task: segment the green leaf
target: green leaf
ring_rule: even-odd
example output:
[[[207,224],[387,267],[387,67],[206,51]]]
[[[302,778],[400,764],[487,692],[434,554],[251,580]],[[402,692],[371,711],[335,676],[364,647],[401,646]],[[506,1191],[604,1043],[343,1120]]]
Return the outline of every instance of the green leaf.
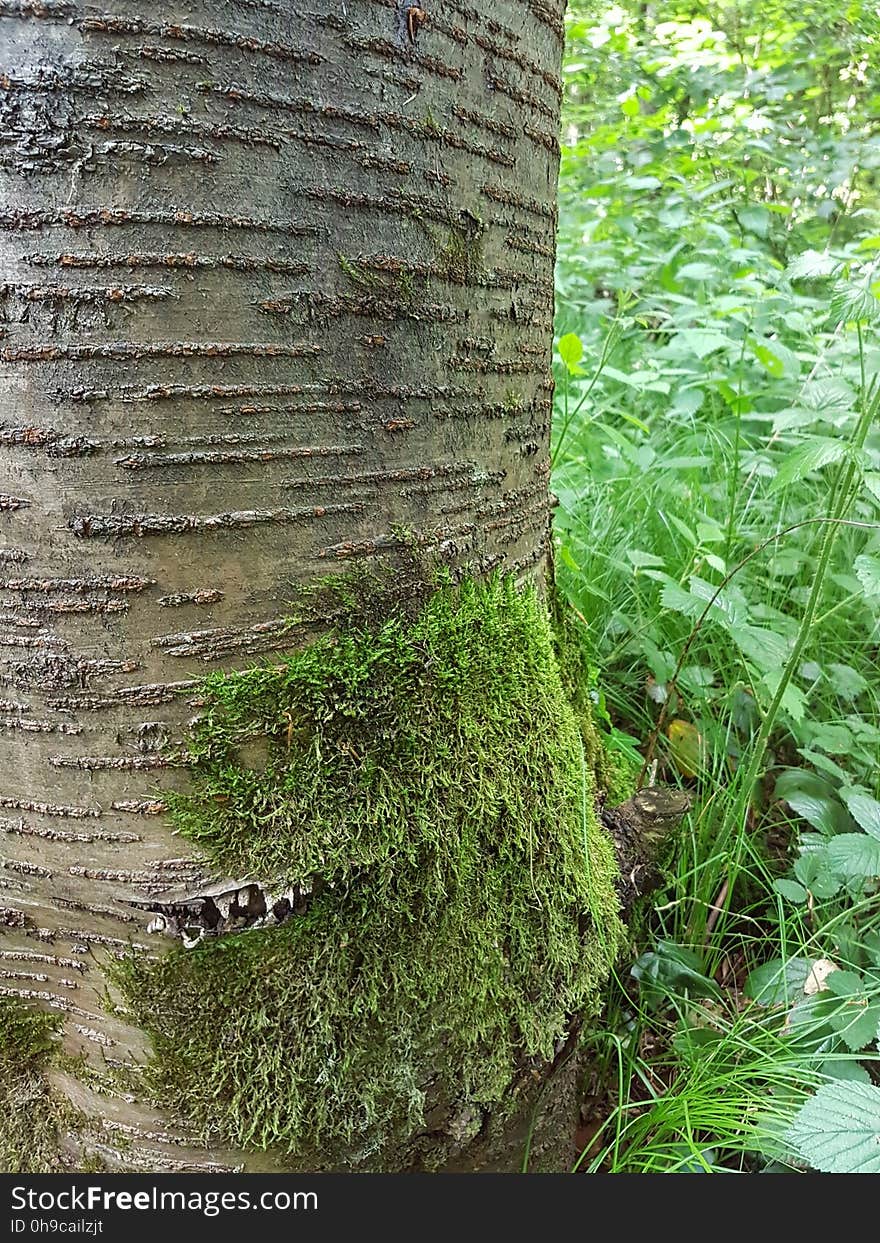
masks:
[[[794,812],[823,834],[830,835],[853,829],[852,821],[838,798],[834,786],[822,777],[802,769],[787,769],[776,780],[774,798],[786,801]]]
[[[655,554],[638,549],[629,549],[626,553],[627,557],[636,568],[648,566],[662,566],[664,563],[663,558]]]
[[[873,596],[880,595],[880,559],[866,554],[861,554],[854,559],[854,570],[866,596]]]
[[[783,710],[795,723],[800,724],[805,719],[807,703],[806,696],[793,682],[789,682],[783,692],[780,703]],[[764,673],[762,681],[767,687],[771,695],[775,696],[783,675],[783,669],[778,664]]]
[[[864,879],[880,877],[880,841],[862,833],[843,833],[830,838],[826,847],[828,860],[834,870],[847,879]]]
[[[701,360],[710,354],[731,344],[730,339],[722,333],[707,329],[686,329],[679,332],[676,337],[676,343],[682,345],[687,351]],[[701,404],[697,401],[697,407]]]
[[[842,887],[842,878],[835,873],[828,859],[827,851],[824,847],[820,850],[810,850],[800,856],[793,865],[793,871],[798,880],[820,901],[834,897]]]
[[[839,970],[827,975],[826,982],[828,991],[844,1002],[830,1017],[831,1026],[842,1038],[851,1051],[858,1052],[874,1042],[880,1023],[880,1003],[875,994],[871,997],[867,994],[861,977],[855,972]]]
[[[558,345],[559,353],[570,375],[584,375],[584,370],[578,364],[584,353],[583,344],[579,336],[574,333],[568,333],[560,338]]]
[[[704,281],[713,279],[717,274],[717,269],[713,265],[703,262],[695,262],[684,265],[676,271],[676,278]]]
[[[761,1005],[770,1006],[782,1004],[789,1005],[803,996],[804,987],[813,965],[814,959],[803,957],[793,957],[786,960],[775,958],[757,968],[750,973],[745,985],[745,995]]]
[[[803,405],[821,417],[832,420],[851,411],[855,402],[855,394],[847,382],[839,377],[825,377],[806,381],[801,396]]]
[[[836,693],[844,699],[852,700],[868,689],[868,684],[865,678],[849,665],[833,662],[828,665],[829,679]]]
[[[872,322],[880,317],[880,303],[868,287],[851,285],[841,281],[833,287],[829,309],[829,318],[836,327],[848,323],[861,323]]]
[[[784,363],[779,354],[774,352],[767,346],[761,343],[755,343],[753,346],[753,351],[755,355],[772,377],[779,378],[784,375],[785,369]]]
[[[821,1066],[822,1073],[834,1079],[867,1084],[872,1083],[871,1077],[865,1067],[854,1058],[830,1058],[824,1061]]]
[[[574,572],[580,574],[582,569],[566,544],[562,544],[559,549],[560,560],[570,569]]]
[[[787,1142],[815,1169],[829,1173],[880,1173],[880,1087],[861,1083],[838,1081],[824,1085],[800,1109],[786,1135]]]
[[[653,1006],[667,997],[717,997],[721,995],[717,984],[702,973],[701,959],[689,948],[662,940],[657,943],[656,949],[642,954],[631,968],[631,973],[639,982],[646,1001]]]
[[[786,274],[790,280],[815,280],[834,274],[840,266],[839,261],[835,259],[826,252],[819,252],[809,249],[791,261],[786,269]]]
[[[736,213],[736,217],[743,229],[759,237],[764,238],[768,236],[771,217],[767,208],[754,204],[739,209]]]
[[[813,437],[788,454],[771,485],[770,492],[775,493],[795,482],[799,482],[812,472],[841,459],[846,454],[846,445],[843,441],[820,437]]]
[[[872,838],[880,839],[880,802],[861,791],[851,788],[841,789],[841,796],[854,820]]]
[[[796,904],[801,904],[807,901],[809,895],[807,889],[796,881],[788,878],[777,878],[773,884],[773,889],[784,898]]]
[[[701,614],[705,606],[705,602],[694,596],[676,583],[668,582],[664,585],[661,595],[661,603],[664,608],[684,615],[692,619],[697,619]]]
[[[844,782],[850,778],[844,769],[834,761],[821,753],[807,748],[800,748],[798,752],[807,762],[822,771]]]

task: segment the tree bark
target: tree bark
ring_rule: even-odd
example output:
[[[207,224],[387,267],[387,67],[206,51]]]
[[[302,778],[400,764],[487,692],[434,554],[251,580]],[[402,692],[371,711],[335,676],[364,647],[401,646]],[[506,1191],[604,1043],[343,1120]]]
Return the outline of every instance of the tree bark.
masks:
[[[422,7],[388,0],[353,0],[319,13],[299,0],[80,3],[75,0],[3,0],[0,250],[3,265],[0,418],[0,993],[62,1014],[65,1052],[85,1061],[52,1071],[55,1085],[97,1126],[86,1152],[114,1167],[154,1169],[265,1168],[271,1157],[200,1147],[143,1100],[97,1089],[86,1070],[139,1066],[150,1053],[145,1035],[121,1016],[107,992],[105,964],[131,951],[159,955],[167,943],[148,931],[150,899],[176,886],[195,890],[211,879],[205,860],[170,830],[162,794],[186,780],[174,755],[195,708],[191,693],[206,670],[247,668],[313,633],[292,634],[286,620],[298,585],[413,544],[462,575],[479,578],[498,568],[523,580],[544,576],[549,542],[548,461],[561,0],[498,0],[489,8],[444,0]]]

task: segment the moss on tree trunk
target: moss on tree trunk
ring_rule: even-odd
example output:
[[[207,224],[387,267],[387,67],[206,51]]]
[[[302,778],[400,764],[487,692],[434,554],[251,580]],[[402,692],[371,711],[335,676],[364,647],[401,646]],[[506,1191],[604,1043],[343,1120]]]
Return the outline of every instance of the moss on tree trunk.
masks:
[[[444,584],[420,600],[383,591],[370,613],[340,589],[335,630],[277,664],[207,677],[199,690],[202,706],[188,743],[194,786],[170,806],[174,821],[239,888],[264,894],[259,929],[234,932],[250,918],[246,904],[221,912],[206,900],[190,902],[187,936],[193,940],[201,917],[207,933],[195,948],[176,948],[160,961],[132,956],[119,973],[135,1020],[151,1034],[157,1054],[150,1073],[159,1099],[201,1125],[205,1139],[278,1150],[314,1165],[399,1168],[444,1163],[479,1137],[491,1112],[506,1108],[525,1074],[546,1071],[584,1017],[596,1012],[599,992],[622,941],[612,844],[596,819],[592,725],[566,694],[548,607],[536,590],[497,576],[485,583]]]

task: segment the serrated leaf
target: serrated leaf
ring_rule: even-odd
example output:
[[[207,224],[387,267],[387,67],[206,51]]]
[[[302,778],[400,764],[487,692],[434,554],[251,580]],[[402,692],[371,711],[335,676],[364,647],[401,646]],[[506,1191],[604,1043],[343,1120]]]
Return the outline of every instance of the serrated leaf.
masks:
[[[862,323],[875,321],[880,315],[880,303],[868,287],[851,285],[840,281],[833,289],[829,307],[829,319],[833,325],[838,326],[848,323]]]
[[[862,833],[843,833],[830,838],[826,846],[828,861],[835,872],[849,879],[864,879],[880,877],[880,841]]]
[[[804,385],[800,399],[805,407],[827,418],[842,415],[852,410],[855,400],[855,394],[847,382],[839,377],[827,377],[810,380]]]
[[[850,788],[846,788],[840,791],[843,800],[854,820],[872,838],[880,839],[880,802],[865,793]]]
[[[813,730],[812,737],[812,744],[830,755],[845,756],[849,754],[854,743],[852,730],[837,722],[818,723]]]
[[[863,984],[861,976],[856,972],[842,969],[838,969],[828,974],[826,981],[827,987],[835,996],[844,998],[862,995],[863,990]]]
[[[880,1004],[877,999],[866,994],[863,980],[856,972],[837,970],[827,977],[827,989],[843,1003],[828,1017],[832,1027],[840,1036],[852,1052],[860,1051],[875,1040],[880,1022]]]
[[[695,619],[701,615],[705,606],[705,602],[694,596],[675,582],[670,581],[665,583],[661,595],[661,603],[664,608],[680,613],[690,618]]]
[[[842,767],[820,752],[805,748],[799,748],[798,753],[810,764],[843,782],[849,779],[848,775]]]
[[[880,1173],[880,1087],[861,1083],[837,1081],[822,1086],[800,1109],[786,1135],[787,1142],[815,1169],[829,1173]]]
[[[780,703],[782,708],[795,724],[803,722],[806,711],[806,696],[793,682],[789,682],[783,692]],[[762,680],[772,695],[776,695],[783,673],[782,669],[777,665],[764,675]]]
[[[770,488],[771,493],[777,492],[793,483],[801,481],[814,471],[841,459],[846,454],[846,445],[842,441],[821,437],[813,437],[790,452],[775,476]]]
[[[819,279],[832,275],[839,268],[839,262],[826,252],[818,252],[810,248],[791,261],[786,269],[786,274],[790,280],[812,280]]]
[[[869,687],[865,678],[850,666],[838,663],[829,663],[828,668],[829,679],[836,693],[845,699],[851,700],[856,698]]]
[[[863,553],[854,559],[854,570],[866,596],[873,596],[880,595],[880,559]]]
[[[842,887],[842,878],[835,873],[828,859],[827,852],[824,847],[820,850],[804,853],[796,860],[793,866],[794,876],[819,900],[828,899],[836,895]]]
[[[774,670],[778,672],[788,656],[789,644],[783,637],[768,629],[747,624],[741,624],[730,627],[731,637],[746,657],[762,671]]]

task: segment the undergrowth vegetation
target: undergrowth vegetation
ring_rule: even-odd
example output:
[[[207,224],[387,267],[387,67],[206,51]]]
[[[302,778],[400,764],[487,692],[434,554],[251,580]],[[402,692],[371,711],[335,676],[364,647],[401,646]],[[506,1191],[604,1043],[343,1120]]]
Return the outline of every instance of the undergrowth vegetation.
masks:
[[[558,276],[554,488],[561,500],[556,527],[559,576],[603,674],[596,705],[613,748],[647,762],[645,777],[687,785],[697,797],[676,858],[639,934],[644,953],[610,993],[608,1031],[595,1037],[580,1170],[880,1170],[880,903],[880,688],[876,674],[880,640],[880,271],[880,17],[871,3],[718,0],[672,5],[576,3],[569,12]]]

